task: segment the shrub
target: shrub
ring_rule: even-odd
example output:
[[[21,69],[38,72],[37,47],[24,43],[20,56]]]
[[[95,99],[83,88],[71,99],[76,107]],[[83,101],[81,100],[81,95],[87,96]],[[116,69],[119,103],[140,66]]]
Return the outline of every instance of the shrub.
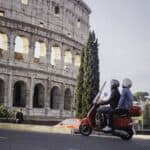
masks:
[[[7,108],[8,107],[3,106],[5,105],[0,105],[0,118],[4,117],[8,118],[9,116],[9,112]]]

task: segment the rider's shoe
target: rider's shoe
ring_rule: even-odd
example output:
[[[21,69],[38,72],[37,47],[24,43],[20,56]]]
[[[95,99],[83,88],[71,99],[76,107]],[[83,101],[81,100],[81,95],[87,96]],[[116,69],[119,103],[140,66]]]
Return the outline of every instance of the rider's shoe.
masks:
[[[113,131],[112,130],[112,128],[108,126],[107,126],[103,128],[102,131],[107,132]]]

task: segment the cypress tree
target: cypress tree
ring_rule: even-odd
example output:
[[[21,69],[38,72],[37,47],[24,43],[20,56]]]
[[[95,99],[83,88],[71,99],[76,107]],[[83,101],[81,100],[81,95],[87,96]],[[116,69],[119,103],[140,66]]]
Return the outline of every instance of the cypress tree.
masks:
[[[76,95],[75,93],[76,101],[76,117],[78,118],[82,118],[82,98],[83,86],[83,82],[84,70],[83,72],[84,64],[84,50],[83,48],[81,55],[81,64],[80,65],[79,72],[77,80]]]
[[[82,116],[85,117],[89,109],[89,107],[91,99],[91,92],[92,86],[91,88],[92,82],[91,84],[92,79],[91,81],[92,73],[91,66],[90,62],[91,64],[91,58],[90,60],[91,54],[92,49],[91,51],[92,46],[91,48],[92,42],[92,38],[91,33],[89,33],[89,37],[85,48],[84,65],[84,80],[83,87],[84,91],[83,89],[82,103],[82,107],[83,111],[82,112]]]
[[[92,45],[91,51],[92,49],[91,54],[91,59],[90,57],[91,61],[90,63],[92,72],[91,85],[92,83],[91,88],[92,86],[91,93],[91,100],[93,100],[98,92],[99,90],[99,64],[98,49],[98,40],[96,39],[94,31],[91,33],[92,35],[91,34],[92,38],[92,42],[93,40],[91,47]]]
[[[98,41],[95,37],[95,33],[94,32],[90,32],[89,35],[89,39],[88,37],[87,43],[84,50],[83,50],[81,58],[81,65],[79,71],[78,82],[76,92],[77,111],[77,117],[84,117],[86,116],[90,106],[91,106],[93,100],[98,92],[99,88],[99,68],[98,49]]]

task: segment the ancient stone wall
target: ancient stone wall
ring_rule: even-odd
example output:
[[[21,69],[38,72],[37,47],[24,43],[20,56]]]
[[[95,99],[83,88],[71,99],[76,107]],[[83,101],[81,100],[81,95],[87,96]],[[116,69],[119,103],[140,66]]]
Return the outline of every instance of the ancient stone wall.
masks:
[[[0,91],[0,103],[4,103],[9,109],[16,110],[22,108],[25,115],[30,116],[53,117],[69,117],[74,115],[74,95],[79,64],[79,58],[83,45],[87,38],[89,27],[89,16],[90,10],[82,0],[54,0],[56,1],[48,0],[0,0],[0,89],[5,89]],[[39,50],[36,55],[35,50]]]

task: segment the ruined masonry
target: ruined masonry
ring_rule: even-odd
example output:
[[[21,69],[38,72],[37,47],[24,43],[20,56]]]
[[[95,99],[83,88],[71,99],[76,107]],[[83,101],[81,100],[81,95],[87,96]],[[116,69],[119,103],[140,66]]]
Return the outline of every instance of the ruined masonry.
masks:
[[[89,16],[91,12],[88,6],[81,0],[0,0],[0,104],[3,104],[11,110],[17,110],[22,108],[24,114],[29,118],[57,118],[71,117],[75,115],[74,107],[75,103],[74,95],[75,95],[76,78],[78,73],[78,69],[80,65],[80,56],[82,48],[87,39],[89,30]]]

